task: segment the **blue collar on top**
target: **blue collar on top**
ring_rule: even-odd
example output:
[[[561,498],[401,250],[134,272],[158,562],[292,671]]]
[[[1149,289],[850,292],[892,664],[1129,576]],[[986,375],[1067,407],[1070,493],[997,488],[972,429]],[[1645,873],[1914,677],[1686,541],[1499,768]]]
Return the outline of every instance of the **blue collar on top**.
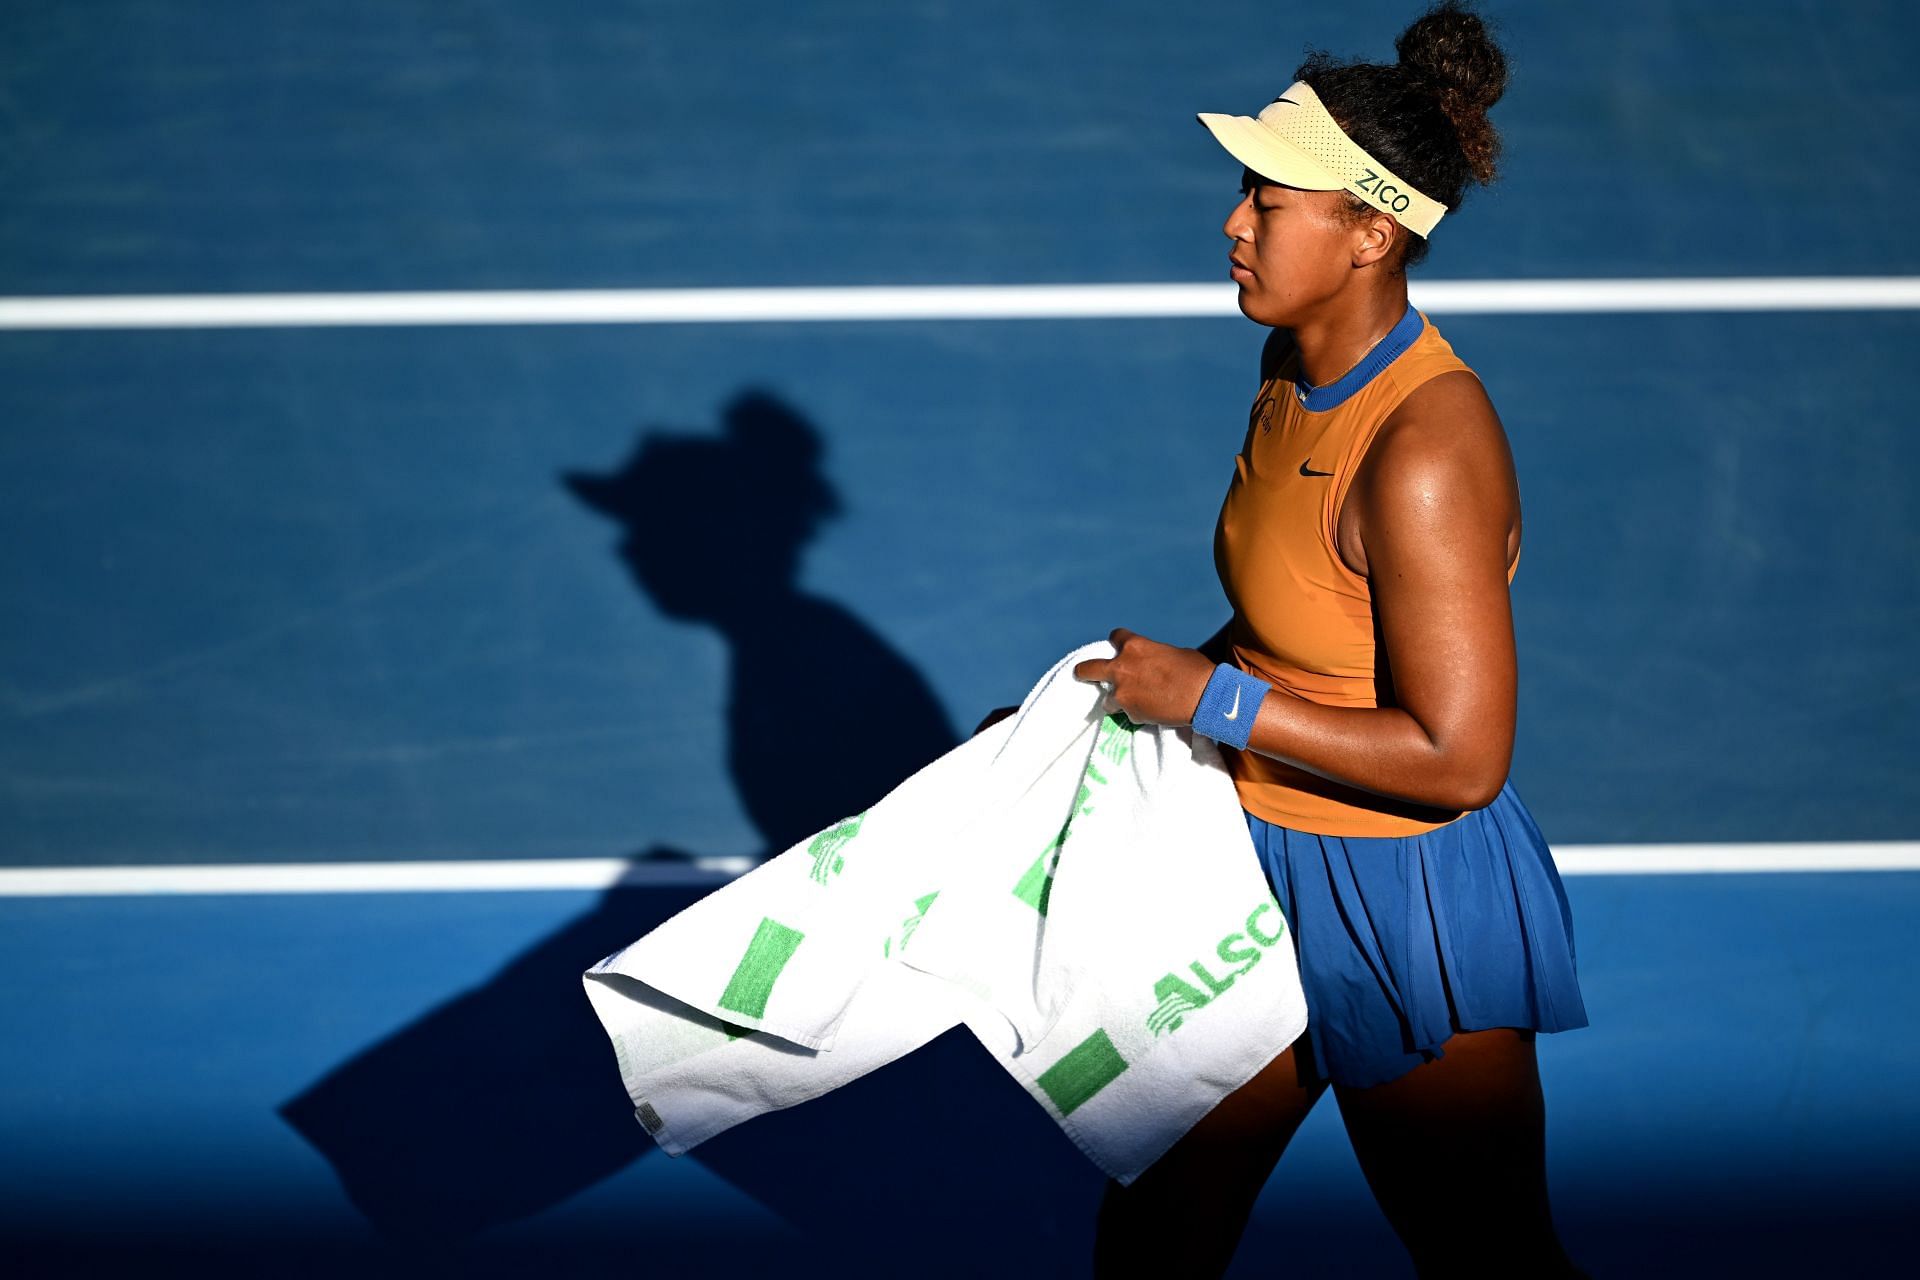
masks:
[[[1312,386],[1299,377],[1295,379],[1296,398],[1305,409],[1318,412],[1335,408],[1357,393],[1413,343],[1419,336],[1424,326],[1423,318],[1410,303],[1405,314],[1361,362],[1333,383],[1318,387]]]

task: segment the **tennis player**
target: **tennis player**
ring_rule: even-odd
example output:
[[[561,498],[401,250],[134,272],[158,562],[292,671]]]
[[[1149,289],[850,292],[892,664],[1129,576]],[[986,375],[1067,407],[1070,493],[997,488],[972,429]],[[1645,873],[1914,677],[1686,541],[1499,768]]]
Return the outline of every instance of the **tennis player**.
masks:
[[[1241,198],[1223,225],[1242,312],[1273,331],[1263,349],[1259,391],[1215,531],[1215,563],[1233,615],[1197,650],[1114,630],[1117,657],[1081,663],[1075,675],[1110,686],[1109,702],[1137,721],[1185,725],[1222,743],[1256,849],[1293,930],[1310,1018],[1308,1033],[1215,1109],[1130,1187],[1109,1182],[1097,1225],[1096,1275],[1218,1276],[1230,1261],[1257,1195],[1301,1122],[1330,1085],[1362,1171],[1421,1275],[1576,1276],[1550,1219],[1535,1034],[1585,1026],[1568,903],[1544,838],[1508,781],[1516,713],[1516,656],[1508,593],[1521,546],[1521,506],[1509,445],[1484,386],[1408,298],[1406,274],[1469,184],[1492,181],[1499,141],[1486,113],[1506,87],[1506,59],[1476,15],[1443,2],[1399,36],[1397,65],[1350,64],[1314,53],[1258,117],[1199,116],[1243,170]]]

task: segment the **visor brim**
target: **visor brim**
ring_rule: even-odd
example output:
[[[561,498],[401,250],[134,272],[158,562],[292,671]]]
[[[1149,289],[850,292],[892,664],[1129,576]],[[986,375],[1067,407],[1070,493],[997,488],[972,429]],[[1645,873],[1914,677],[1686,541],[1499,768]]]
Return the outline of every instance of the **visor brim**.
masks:
[[[1347,184],[1323,167],[1304,151],[1283,139],[1253,118],[1218,113],[1198,113],[1197,118],[1227,152],[1247,168],[1270,181],[1305,190],[1342,190]]]

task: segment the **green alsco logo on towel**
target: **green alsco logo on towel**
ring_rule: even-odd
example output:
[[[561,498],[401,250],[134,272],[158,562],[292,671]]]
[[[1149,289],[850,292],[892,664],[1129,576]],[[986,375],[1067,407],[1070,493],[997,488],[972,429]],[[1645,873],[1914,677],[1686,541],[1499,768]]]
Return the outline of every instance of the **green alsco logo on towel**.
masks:
[[[1098,762],[1104,760],[1117,765],[1123,762],[1131,749],[1131,735],[1140,727],[1123,714],[1115,713],[1105,717],[1101,723],[1091,757],[1082,778],[1073,807],[1060,831],[1042,851],[1013,888],[1013,894],[1045,916],[1055,866],[1075,818],[1093,812],[1094,787],[1107,785],[1108,779],[1099,771]]]
[[[1130,720],[1124,713],[1116,712],[1105,716],[1098,733],[1094,749],[1094,755],[1104,757],[1116,764],[1123,763],[1131,748],[1131,736],[1140,726]]]
[[[1155,1036],[1179,1029],[1186,1017],[1228,991],[1237,979],[1257,964],[1264,948],[1274,946],[1285,937],[1286,924],[1277,902],[1271,898],[1260,903],[1245,920],[1244,931],[1236,931],[1219,940],[1214,953],[1224,965],[1237,965],[1217,977],[1207,966],[1207,958],[1194,961],[1187,967],[1201,985],[1197,986],[1176,973],[1169,973],[1155,984],[1154,994],[1158,1004],[1146,1023]],[[1271,924],[1271,933],[1264,931],[1261,924]],[[1271,911],[1271,921],[1261,920]]]
[[[905,949],[917,927],[940,892],[936,890],[914,900],[916,910],[914,914],[904,920],[898,944],[901,949]],[[894,944],[892,938],[883,940],[883,956],[890,956]]]
[[[828,884],[830,877],[844,870],[844,860],[840,853],[858,834],[867,811],[843,819],[832,827],[816,835],[807,849],[815,860],[809,877],[823,884]]]

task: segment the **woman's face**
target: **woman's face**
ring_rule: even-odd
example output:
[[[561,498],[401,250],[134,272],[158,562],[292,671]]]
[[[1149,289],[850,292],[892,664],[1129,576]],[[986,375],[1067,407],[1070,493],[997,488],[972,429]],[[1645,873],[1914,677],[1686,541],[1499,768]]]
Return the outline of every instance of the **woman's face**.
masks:
[[[1291,327],[1350,282],[1357,227],[1344,215],[1345,201],[1341,191],[1309,191],[1274,183],[1246,169],[1242,177],[1242,198],[1229,215],[1222,230],[1232,240],[1230,277],[1239,285],[1239,306],[1249,319],[1273,327]]]

